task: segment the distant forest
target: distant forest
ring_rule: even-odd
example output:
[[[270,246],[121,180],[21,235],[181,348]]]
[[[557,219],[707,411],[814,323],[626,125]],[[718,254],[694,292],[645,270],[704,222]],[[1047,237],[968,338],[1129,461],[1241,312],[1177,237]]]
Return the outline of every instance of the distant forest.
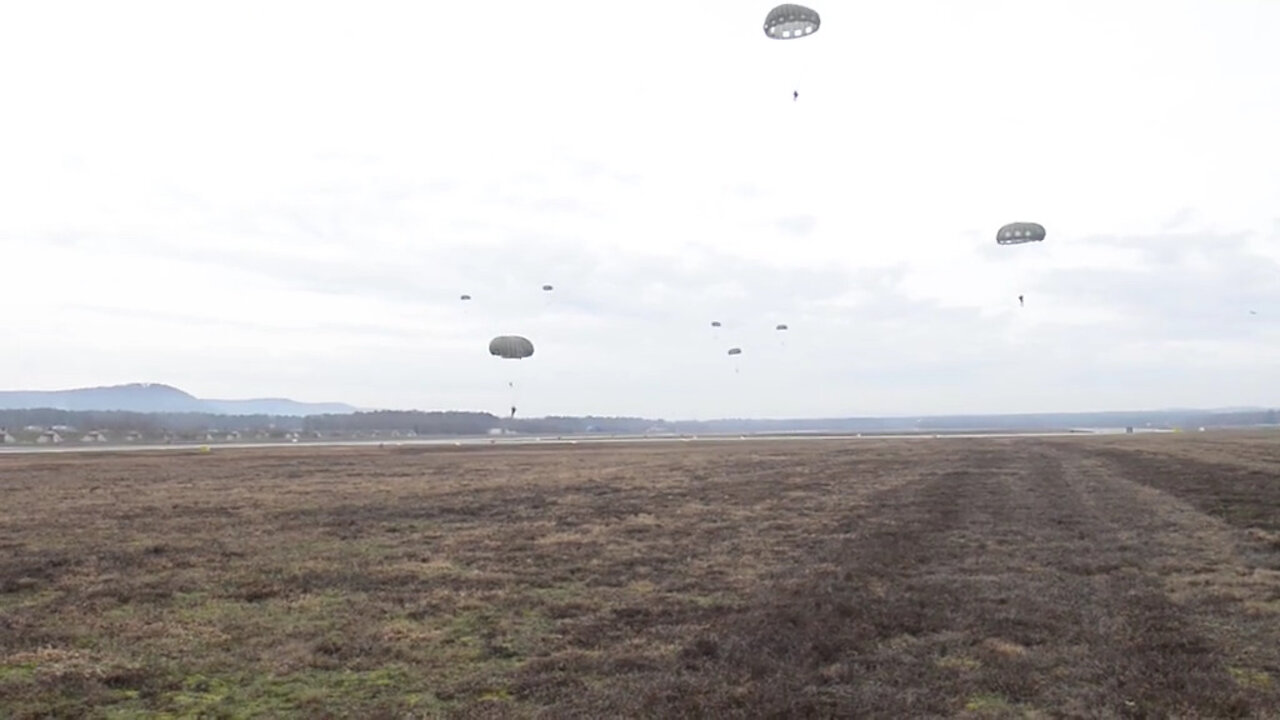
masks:
[[[143,437],[194,437],[209,434],[239,433],[246,436],[281,437],[294,432],[312,437],[354,437],[390,434],[426,436],[456,436],[484,434],[497,431],[546,435],[593,433],[616,434],[654,432],[692,434],[771,432],[930,432],[1048,430],[1079,428],[1167,428],[1230,427],[1276,425],[1276,409],[1223,412],[1196,410],[916,417],[816,419],[669,421],[630,417],[557,417],[506,419],[487,413],[443,411],[380,411],[306,416],[228,415],[205,413],[147,413],[116,411],[72,411],[49,409],[0,410],[0,427],[19,440],[48,429],[80,433],[100,430],[110,438],[120,434],[136,433]]]

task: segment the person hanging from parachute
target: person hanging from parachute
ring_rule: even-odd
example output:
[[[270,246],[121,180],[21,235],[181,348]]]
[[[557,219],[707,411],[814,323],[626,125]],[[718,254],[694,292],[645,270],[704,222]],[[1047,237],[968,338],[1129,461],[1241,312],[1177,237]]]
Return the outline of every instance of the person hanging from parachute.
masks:
[[[507,335],[494,337],[489,344],[489,351],[491,355],[504,359],[521,360],[530,357],[534,354],[534,347],[530,340],[522,336]],[[514,401],[515,397],[514,381],[508,380],[508,386],[512,393],[512,404],[510,410],[510,417],[514,419],[517,409]]]
[[[730,356],[737,356],[742,354],[741,348],[733,347],[728,350],[727,354]],[[735,360],[734,366],[734,370],[735,374],[739,373],[739,366]]]
[[[1044,241],[1047,234],[1044,226],[1037,223],[1025,222],[1014,222],[1002,226],[997,233],[997,243],[1001,245],[1019,245]],[[1025,307],[1024,297],[1021,293],[1018,297],[1020,307]]]
[[[803,38],[813,34],[819,29],[821,22],[819,14],[815,11],[807,7],[795,4],[783,4],[775,7],[767,14],[763,28],[767,36],[772,39],[783,40]],[[793,101],[798,101],[798,89],[793,91]]]

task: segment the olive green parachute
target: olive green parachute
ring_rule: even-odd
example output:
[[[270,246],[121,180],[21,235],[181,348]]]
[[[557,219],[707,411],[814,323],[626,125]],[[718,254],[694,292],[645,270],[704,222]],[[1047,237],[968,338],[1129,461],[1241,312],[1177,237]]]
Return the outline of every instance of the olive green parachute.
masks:
[[[464,294],[459,297],[463,301],[468,301],[472,299],[472,297],[468,294]]]
[[[1019,244],[1043,241],[1046,236],[1046,229],[1038,223],[1016,222],[1002,226],[997,234],[997,242],[1002,245]]]
[[[506,359],[520,359],[529,357],[534,354],[534,347],[530,340],[521,336],[499,336],[492,339],[489,344],[489,354]]]
[[[542,286],[542,290],[545,291],[551,291],[554,289],[552,285],[548,284],[546,284]]]
[[[820,27],[820,16],[816,11],[800,5],[792,4],[783,4],[774,8],[768,13],[764,25],[764,31],[768,37],[775,39],[794,39],[804,37],[815,33]]]
[[[780,324],[776,325],[775,330],[781,331],[788,330],[788,325],[784,324]]]
[[[733,355],[738,355],[742,354],[742,350],[736,347],[729,349],[727,354],[732,356]]]
[[[716,327],[717,328],[722,326],[721,322],[719,321],[712,321],[711,324],[712,327]]]

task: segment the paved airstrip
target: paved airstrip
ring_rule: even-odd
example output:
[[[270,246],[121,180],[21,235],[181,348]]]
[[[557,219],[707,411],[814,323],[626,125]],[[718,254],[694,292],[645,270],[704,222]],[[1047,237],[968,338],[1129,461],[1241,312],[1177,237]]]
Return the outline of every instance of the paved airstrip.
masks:
[[[1001,432],[819,433],[705,434],[701,435],[645,434],[535,436],[531,435],[446,437],[397,439],[392,441],[363,439],[355,440],[321,440],[205,443],[193,442],[158,444],[104,444],[14,445],[0,446],[0,454],[66,453],[85,452],[188,451],[206,448],[211,450],[267,448],[363,447],[458,446],[563,445],[614,443],[738,441],[803,441],[870,439],[934,439],[1052,437],[1124,433],[1122,428],[1088,428],[1055,431]],[[1164,429],[1134,429],[1137,433],[1172,432]]]

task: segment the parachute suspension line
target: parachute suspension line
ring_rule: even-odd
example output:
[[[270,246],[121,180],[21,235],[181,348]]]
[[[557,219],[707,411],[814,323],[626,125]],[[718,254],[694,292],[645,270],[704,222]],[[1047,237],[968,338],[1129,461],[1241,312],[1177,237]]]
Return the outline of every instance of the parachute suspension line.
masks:
[[[509,365],[506,375],[506,407],[501,409],[500,416],[512,420],[518,417],[524,393],[524,388],[528,374],[525,361],[522,359]]]
[[[505,375],[506,379],[506,391],[505,398],[507,407],[499,414],[502,416],[508,416],[513,419],[519,406],[520,392],[523,385],[523,379],[519,373],[522,362],[518,361],[508,365]]]

